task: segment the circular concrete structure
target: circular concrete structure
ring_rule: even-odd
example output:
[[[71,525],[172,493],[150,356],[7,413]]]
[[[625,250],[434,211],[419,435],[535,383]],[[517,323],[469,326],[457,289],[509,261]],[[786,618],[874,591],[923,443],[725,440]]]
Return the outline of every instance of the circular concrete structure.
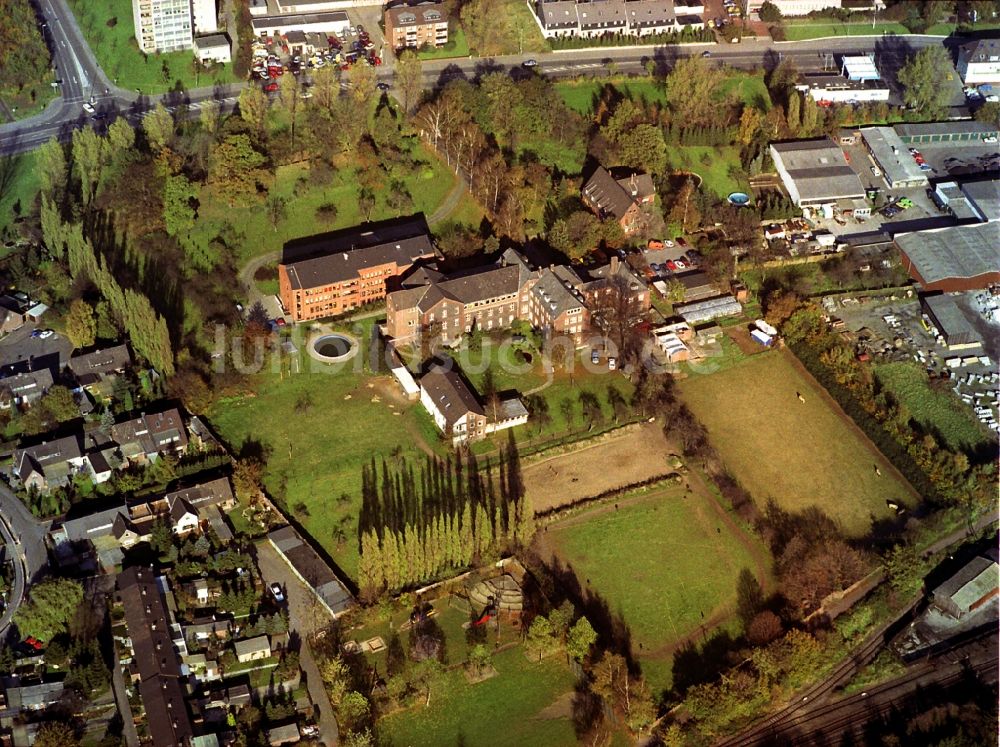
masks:
[[[343,333],[323,333],[312,339],[309,343],[309,350],[312,357],[324,362],[339,362],[349,359],[357,353],[357,340]]]

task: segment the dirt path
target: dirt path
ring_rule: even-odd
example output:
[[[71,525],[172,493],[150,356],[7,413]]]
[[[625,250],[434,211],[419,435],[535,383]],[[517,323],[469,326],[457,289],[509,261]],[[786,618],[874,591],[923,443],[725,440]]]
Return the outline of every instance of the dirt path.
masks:
[[[444,200],[432,214],[427,219],[428,225],[432,226],[445,220],[453,213],[458,206],[467,188],[465,181],[460,175],[455,174],[455,184],[452,189],[446,196]]]
[[[827,404],[830,409],[857,437],[859,441],[873,456],[883,469],[893,474],[905,488],[913,499],[915,504],[919,504],[923,499],[902,473],[895,466],[878,448],[867,435],[843,409],[840,405],[814,377],[791,350],[784,348],[779,352],[787,357],[794,369],[799,372],[816,394]]]

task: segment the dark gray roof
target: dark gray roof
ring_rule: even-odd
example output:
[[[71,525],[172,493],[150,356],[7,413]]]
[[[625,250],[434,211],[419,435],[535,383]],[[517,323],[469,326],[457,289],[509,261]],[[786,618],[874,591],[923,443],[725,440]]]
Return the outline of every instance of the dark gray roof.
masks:
[[[414,27],[427,24],[436,24],[448,21],[448,15],[445,5],[441,3],[431,3],[417,6],[398,6],[386,10],[386,15],[391,17],[393,27]]]
[[[16,450],[14,456],[14,469],[22,480],[32,471],[41,471],[45,474],[49,470],[60,465],[65,465],[69,460],[78,459],[82,456],[79,440],[75,434],[61,438],[55,439]]]
[[[582,191],[584,199],[599,210],[603,214],[612,216],[619,221],[635,203],[633,199],[605,167],[599,166],[584,186]]]
[[[928,135],[948,135],[958,133],[995,133],[997,129],[996,125],[970,120],[962,120],[958,121],[898,124],[893,127],[901,137],[910,137]]]
[[[553,319],[568,311],[585,307],[585,300],[574,293],[575,285],[570,279],[562,280],[552,269],[544,269],[531,291],[532,295],[545,310],[548,316]],[[567,287],[567,283],[574,286],[573,290]]]
[[[435,366],[419,380],[420,385],[449,424],[453,424],[461,418],[470,412],[482,416],[485,412],[477,397],[457,372],[440,366]]]
[[[934,590],[934,594],[949,597],[960,607],[964,608],[968,607],[997,587],[999,582],[997,565],[995,561],[978,555],[954,575]]]
[[[992,38],[984,38],[970,41],[962,45],[959,49],[960,59],[975,63],[979,63],[1000,60],[1000,39]]]
[[[408,267],[421,258],[433,258],[435,253],[431,240],[419,225],[408,224],[404,226],[392,226],[346,232],[333,237],[304,242],[298,241],[286,246],[283,261],[292,289],[306,289],[357,278],[360,272],[370,267],[394,263],[400,267]]]
[[[837,199],[844,197],[863,197],[865,193],[861,180],[849,165],[843,152],[829,137],[804,140],[772,143],[771,148],[794,183],[801,200]]]
[[[122,516],[127,518],[128,514],[126,507],[122,504],[108,509],[65,521],[58,530],[54,530],[53,534],[60,535],[66,540],[73,542],[87,540],[93,540],[113,534],[113,526],[117,518]]]
[[[941,332],[950,343],[954,341],[958,342],[975,340],[978,336],[975,330],[958,305],[954,296],[940,295],[926,296],[922,299],[942,328]]]
[[[913,264],[922,279],[928,284],[952,278],[972,278],[993,273],[1000,273],[1000,252],[996,251],[1000,243],[1000,222],[956,226],[895,235],[895,242]]]
[[[51,371],[47,367],[34,371],[21,373],[6,377],[0,380],[0,387],[7,389],[17,397],[29,397],[40,396],[52,386],[54,381]]]
[[[293,527],[287,526],[269,533],[268,537],[277,550],[282,554],[298,576],[311,586],[319,598],[336,614],[344,611],[353,604],[353,597],[347,588],[338,578],[331,568],[316,552],[312,547],[301,538]]]
[[[578,4],[577,11],[581,28],[605,28],[612,29],[618,27],[625,27],[626,21],[625,0],[592,0],[592,2]]]
[[[63,681],[41,683],[26,685],[16,685],[16,678],[11,678],[11,684],[5,686],[7,702],[7,709],[15,712],[24,709],[40,709],[58,702],[64,690],[64,685]]]
[[[183,500],[197,511],[206,506],[229,502],[235,500],[228,477],[222,477],[215,479],[185,488],[181,488],[166,494],[165,498],[172,504],[178,499]]]

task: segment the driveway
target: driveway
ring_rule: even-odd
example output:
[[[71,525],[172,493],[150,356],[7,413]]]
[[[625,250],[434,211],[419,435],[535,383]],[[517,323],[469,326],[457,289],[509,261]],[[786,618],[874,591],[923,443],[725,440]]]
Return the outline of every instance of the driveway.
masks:
[[[64,335],[54,334],[46,339],[30,337],[34,326],[26,325],[12,332],[0,341],[0,367],[4,374],[50,367],[54,375],[58,374],[68,363],[74,347]]]
[[[312,590],[303,583],[291,570],[269,541],[264,540],[256,544],[258,566],[266,585],[276,582],[282,586],[286,597],[290,629],[298,633],[301,641],[300,654],[300,665],[305,677],[310,698],[319,716],[318,721],[322,741],[329,747],[338,744],[339,732],[333,709],[323,683],[318,667],[308,644],[308,639],[312,633],[325,627],[331,620],[329,613],[319,604]]]

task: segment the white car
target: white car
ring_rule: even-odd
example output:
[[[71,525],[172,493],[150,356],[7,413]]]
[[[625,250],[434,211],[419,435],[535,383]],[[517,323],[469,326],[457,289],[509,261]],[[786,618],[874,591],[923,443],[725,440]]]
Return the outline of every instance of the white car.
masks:
[[[49,329],[41,331],[38,336],[41,339],[46,339],[50,338],[55,334],[53,330]]]
[[[85,102],[82,106],[83,110],[88,114],[92,114],[96,111],[94,106],[90,102]]]
[[[876,177],[880,177],[881,176],[881,172],[880,171],[876,166],[872,166],[871,169],[872,174]]]
[[[522,66],[529,68],[536,67],[539,63],[534,59],[529,59],[522,62]]]
[[[280,585],[276,581],[270,585],[270,590],[276,602],[283,603],[285,599]]]
[[[985,143],[997,143],[999,139],[995,136],[986,136],[988,137],[984,137],[982,141]]]

